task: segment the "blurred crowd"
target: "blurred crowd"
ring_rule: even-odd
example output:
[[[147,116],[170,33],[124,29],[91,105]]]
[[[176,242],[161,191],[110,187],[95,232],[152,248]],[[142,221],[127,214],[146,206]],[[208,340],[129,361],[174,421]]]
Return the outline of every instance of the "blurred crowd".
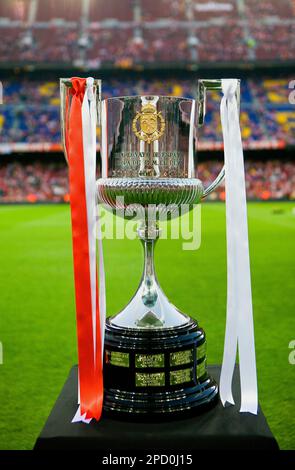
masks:
[[[32,203],[39,202],[57,202],[68,201],[68,181],[67,168],[65,164],[48,163],[48,161],[40,162],[34,162],[30,164],[24,164],[15,161],[4,165],[0,165],[0,202],[28,202]]]
[[[245,161],[245,170],[247,197],[250,200],[295,200],[295,161],[288,162],[276,160],[269,160],[267,161]],[[198,176],[203,182],[205,187],[209,185],[218,174],[222,167],[222,163],[218,162],[207,162],[205,163],[200,163],[198,167]],[[223,185],[220,185],[214,193],[210,195],[211,200],[225,200],[225,190]]]
[[[9,80],[3,80],[3,103],[0,108],[0,146],[12,143],[47,143],[52,144],[60,142],[59,88],[59,81],[40,81],[25,79],[17,80],[13,78]],[[288,98],[290,93],[289,83],[292,76],[278,79],[261,78],[242,80],[241,85],[242,106],[241,111],[241,125],[243,141],[246,147],[260,142],[262,148],[267,148],[267,142],[277,141],[280,147],[295,144],[295,127],[294,106],[290,103]],[[103,97],[131,95],[153,94],[177,96],[183,96],[191,98],[196,97],[196,81],[178,78],[161,79],[155,78],[148,79],[127,79],[121,80],[111,79],[103,80]],[[220,96],[218,92],[208,93],[206,123],[200,130],[200,141],[211,144],[222,142],[219,112]]]
[[[294,0],[216,0],[212,2],[206,0],[187,2],[183,0],[139,0],[135,2],[128,0],[91,1],[81,0],[66,0],[62,2],[58,0],[35,0],[35,8],[29,7],[32,2],[25,0],[0,0],[0,31],[1,35],[0,52],[0,62],[58,64],[93,66],[112,66],[128,68],[144,64],[160,65],[164,63],[245,62],[294,60],[295,35],[294,8]]]
[[[19,160],[0,166],[0,203],[21,202],[35,203],[40,202],[69,202],[68,185],[68,172],[66,164],[42,161],[36,161],[32,163],[22,164]],[[295,200],[295,163],[276,160],[270,161],[247,161],[245,167],[247,194],[248,200],[282,200]],[[209,185],[221,170],[222,163],[217,161],[203,162],[198,165],[198,175],[205,187]],[[225,186],[221,185],[215,192],[210,195],[210,200],[225,200]]]

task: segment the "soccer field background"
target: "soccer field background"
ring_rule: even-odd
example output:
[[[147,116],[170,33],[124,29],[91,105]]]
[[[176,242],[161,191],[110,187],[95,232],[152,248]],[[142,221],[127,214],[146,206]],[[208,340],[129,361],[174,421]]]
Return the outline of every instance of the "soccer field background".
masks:
[[[0,339],[3,349],[3,363],[0,367],[0,449],[31,449],[57,397],[71,367],[77,360],[71,240],[69,207],[65,205],[23,206],[0,206],[1,253]],[[295,365],[289,364],[289,342],[295,339],[295,297],[294,293],[295,265],[295,203],[248,203],[248,212],[257,363],[260,404],[282,449],[295,449],[295,400],[294,391]],[[226,298],[226,263],[225,208],[223,203],[204,203],[202,207],[202,244],[198,251],[182,251],[182,240],[159,240],[156,250],[156,266],[159,280],[167,296],[178,308],[196,318],[208,335],[208,364],[221,363],[223,350]],[[135,291],[141,275],[142,263],[142,248],[137,240],[104,240],[107,281],[107,302],[108,314],[114,314],[126,304]]]

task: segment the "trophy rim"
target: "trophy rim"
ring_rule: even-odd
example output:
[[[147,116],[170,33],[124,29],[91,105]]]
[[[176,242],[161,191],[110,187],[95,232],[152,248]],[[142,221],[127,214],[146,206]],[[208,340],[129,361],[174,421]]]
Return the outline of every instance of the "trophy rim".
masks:
[[[104,102],[117,99],[137,98],[148,97],[168,98],[171,99],[180,100],[191,101],[191,102],[196,100],[194,98],[190,98],[179,96],[166,95],[150,94],[143,94],[141,95],[126,95],[116,96],[105,98],[101,101]]]

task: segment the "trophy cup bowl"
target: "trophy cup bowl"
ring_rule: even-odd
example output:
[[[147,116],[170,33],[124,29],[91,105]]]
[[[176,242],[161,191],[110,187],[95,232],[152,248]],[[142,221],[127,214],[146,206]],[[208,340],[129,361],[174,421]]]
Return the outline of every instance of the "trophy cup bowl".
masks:
[[[105,335],[104,384],[105,389],[104,410],[109,414],[121,417],[153,419],[157,417],[168,418],[198,412],[214,405],[218,397],[218,386],[206,372],[206,340],[204,331],[197,322],[176,308],[167,298],[159,285],[154,268],[154,246],[159,236],[158,220],[163,216],[174,217],[179,215],[179,208],[190,210],[222,180],[223,171],[205,192],[202,182],[195,177],[197,166],[196,153],[197,127],[204,114],[203,103],[185,98],[158,96],[132,96],[105,99],[101,107],[101,138],[102,176],[97,182],[97,200],[112,212],[121,209],[120,214],[127,219],[137,213],[142,222],[138,230],[138,236],[144,247],[144,268],[139,287],[128,305],[119,313],[107,319]]]

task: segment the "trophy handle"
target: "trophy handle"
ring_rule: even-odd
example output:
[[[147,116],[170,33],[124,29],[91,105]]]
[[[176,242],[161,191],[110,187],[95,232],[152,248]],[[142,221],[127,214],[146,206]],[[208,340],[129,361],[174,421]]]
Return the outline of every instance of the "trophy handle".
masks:
[[[72,86],[71,79],[69,78],[60,78],[60,111],[61,133],[61,141],[64,154],[65,158],[68,164],[68,158],[66,144],[66,135],[68,130],[67,127],[68,117],[66,114],[69,110],[66,105],[67,103],[67,99],[70,99],[70,95],[69,91]],[[101,96],[101,80],[97,79],[94,79],[94,94],[97,104],[97,124],[100,125],[100,116],[101,112],[100,108]]]
[[[206,112],[206,94],[207,90],[212,91],[222,91],[222,79],[199,79],[198,82],[198,127],[201,127],[204,123],[205,116]],[[220,172],[216,178],[204,191],[202,198],[204,198],[214,191],[217,186],[221,183],[224,178],[225,174],[225,169],[224,165]],[[238,111],[240,108],[240,80],[238,80],[238,86],[236,92],[236,97],[238,105]]]
[[[68,159],[66,145],[66,128],[65,130],[66,124],[66,119],[65,115],[66,111],[66,100],[67,92],[68,92],[67,88],[71,87],[71,84],[70,79],[62,78],[60,78],[60,112],[61,134],[61,142],[65,158],[68,164]]]

